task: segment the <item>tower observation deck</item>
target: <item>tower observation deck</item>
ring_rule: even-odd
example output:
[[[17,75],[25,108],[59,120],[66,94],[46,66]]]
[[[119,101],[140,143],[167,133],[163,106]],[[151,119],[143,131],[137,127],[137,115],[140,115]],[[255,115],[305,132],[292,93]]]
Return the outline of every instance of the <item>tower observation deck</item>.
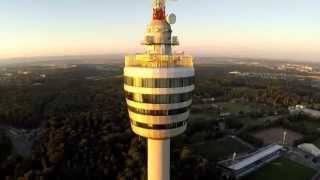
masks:
[[[194,70],[192,57],[182,54],[172,54],[172,47],[179,44],[177,37],[172,36],[171,24],[175,23],[175,15],[171,14],[166,19],[165,0],[153,0],[153,16],[142,44],[146,46],[146,52],[142,54],[126,56],[125,60],[124,77],[124,88],[132,130],[137,134],[148,139],[148,180],[170,180],[170,138],[183,133],[187,127],[187,120],[189,116],[192,99],[192,92],[194,89]]]

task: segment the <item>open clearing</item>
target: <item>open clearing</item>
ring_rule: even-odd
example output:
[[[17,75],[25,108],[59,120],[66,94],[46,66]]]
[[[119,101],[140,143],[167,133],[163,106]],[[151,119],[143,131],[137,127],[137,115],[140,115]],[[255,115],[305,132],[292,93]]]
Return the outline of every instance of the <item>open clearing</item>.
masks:
[[[293,145],[294,141],[299,139],[303,137],[302,135],[296,132],[289,130],[285,129],[278,127],[280,128],[275,128],[267,129],[256,132],[253,134],[255,137],[263,140],[265,144],[280,143],[282,143],[284,130],[285,131],[287,132],[286,140],[286,143],[290,145]]]
[[[221,160],[232,156],[235,151],[239,154],[243,153],[247,153],[251,151],[251,149],[245,145],[232,138],[228,137],[222,139],[218,140],[213,140],[207,141],[193,145],[192,148],[193,150],[202,155],[209,160]]]
[[[306,126],[306,127],[308,130],[309,131],[313,131],[318,129],[319,127],[320,129],[320,121],[314,120],[306,120],[301,122],[299,123],[301,123]]]
[[[247,105],[239,103],[223,102],[219,102],[221,103],[217,103],[217,105],[223,108],[224,112],[234,113],[238,113],[242,111],[243,112],[247,112],[251,110],[251,107]]]
[[[308,180],[312,178],[314,176],[316,172],[313,170],[304,166],[303,166],[285,158],[280,158],[270,163],[253,173],[242,179],[245,180]]]
[[[316,145],[319,149],[320,147],[320,139],[317,140],[313,142],[315,146]]]

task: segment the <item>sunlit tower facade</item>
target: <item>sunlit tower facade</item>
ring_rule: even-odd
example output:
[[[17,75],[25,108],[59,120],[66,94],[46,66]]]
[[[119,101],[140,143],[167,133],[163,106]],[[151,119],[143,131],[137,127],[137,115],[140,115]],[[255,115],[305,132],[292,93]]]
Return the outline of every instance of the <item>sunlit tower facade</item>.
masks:
[[[147,138],[148,150],[148,180],[170,180],[170,138],[181,134],[187,129],[187,120],[189,116],[192,99],[192,92],[194,89],[194,74],[193,61],[191,56],[184,55],[183,53],[173,53],[172,47],[179,45],[178,38],[172,35],[171,24],[175,24],[176,17],[173,13],[167,16],[166,11],[165,0],[153,0],[153,14],[151,23],[148,26],[147,31],[142,44],[146,46],[146,52],[143,54],[132,55],[125,58],[124,78],[124,87],[128,109],[132,130],[138,135]]]

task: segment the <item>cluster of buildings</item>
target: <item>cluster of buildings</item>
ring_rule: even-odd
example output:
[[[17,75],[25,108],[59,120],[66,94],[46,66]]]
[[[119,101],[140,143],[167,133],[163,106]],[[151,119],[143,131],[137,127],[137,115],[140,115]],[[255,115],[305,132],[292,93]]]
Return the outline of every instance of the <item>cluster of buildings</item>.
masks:
[[[301,72],[313,72],[313,68],[310,66],[305,65],[293,64],[285,64],[280,66],[279,65],[278,70],[293,70]]]
[[[298,155],[301,161],[305,161],[299,163],[307,163],[311,167],[320,167],[320,149],[313,144],[308,143],[304,143],[297,146],[296,148],[278,144],[271,144],[261,148],[254,152],[246,154],[236,157],[236,152],[232,158],[218,162],[217,166],[221,171],[221,176],[225,179],[240,179],[245,176],[255,171],[274,160],[284,156],[288,157],[292,154]],[[310,116],[316,118],[320,118],[320,111],[309,109],[302,105],[297,105],[292,107],[288,107],[291,114],[298,114],[302,113]]]
[[[299,154],[311,157],[311,159],[315,160],[312,165],[314,167],[320,167],[320,149],[315,146],[316,145],[305,143],[300,145],[296,148],[291,148],[281,145],[275,143],[261,148],[254,152],[240,156],[236,158],[235,153],[232,159],[229,159],[218,162],[217,166],[221,171],[221,177],[224,179],[240,179],[245,176],[255,171],[269,163],[281,157],[286,156],[291,153],[295,151],[295,154]]]
[[[292,106],[288,108],[289,111],[291,115],[293,115],[304,114],[314,118],[320,118],[320,111],[311,109],[308,108],[303,105],[295,105],[297,106]]]
[[[0,85],[2,85],[4,86],[13,84],[18,85],[32,84],[33,85],[39,85],[39,81],[40,82],[47,78],[47,75],[43,73],[36,73],[30,70],[10,69],[2,68],[4,69],[0,69]]]
[[[229,74],[237,76],[251,77],[265,79],[278,79],[287,80],[289,76],[287,74],[283,73],[262,73],[246,72],[232,71],[230,72],[229,73]]]
[[[307,143],[302,144],[298,145],[298,148],[304,152],[309,154],[317,158],[320,158],[320,149],[316,146],[313,144]]]

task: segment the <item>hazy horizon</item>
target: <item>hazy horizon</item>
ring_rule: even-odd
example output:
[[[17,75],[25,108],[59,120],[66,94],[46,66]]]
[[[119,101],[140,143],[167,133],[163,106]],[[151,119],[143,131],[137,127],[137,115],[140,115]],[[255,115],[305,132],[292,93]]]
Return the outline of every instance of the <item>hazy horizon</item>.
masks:
[[[320,2],[314,0],[298,1],[285,0],[281,1],[269,0],[253,1],[255,0],[229,1],[200,0],[196,2],[192,0],[180,0],[180,2],[169,2],[168,11],[176,13],[178,18],[177,24],[173,26],[174,34],[179,36],[181,44],[177,51],[182,50],[196,56],[265,58],[270,59],[286,59],[320,61],[320,25],[316,23],[320,16],[318,9]],[[126,54],[143,52],[144,47],[139,44],[142,39],[151,15],[151,0],[125,0],[121,1],[81,0],[72,0],[40,1],[33,3],[29,0],[24,1],[14,0],[3,0],[0,7],[0,20],[3,26],[0,32],[0,63],[4,59],[19,57],[86,55],[107,54]]]
[[[70,55],[48,56],[40,56],[20,57],[16,57],[0,59],[0,66],[25,64],[32,63],[30,64],[45,63],[65,63],[63,62],[70,63],[75,63],[75,64],[79,63],[81,64],[85,62],[89,64],[95,63],[99,64],[104,63],[102,64],[114,63],[116,62],[122,64],[124,59],[125,53],[120,54],[94,54],[74,55]],[[239,57],[231,56],[219,56],[201,55],[197,55],[199,56],[194,56],[194,60],[201,64],[203,59],[205,64],[209,62],[215,63],[218,59],[218,62],[225,61],[246,61],[251,62],[249,61],[256,62],[280,62],[285,63],[283,62],[290,63],[288,62],[297,63],[304,63],[319,64],[320,62],[316,61],[299,59],[271,58],[252,57],[238,56]]]

